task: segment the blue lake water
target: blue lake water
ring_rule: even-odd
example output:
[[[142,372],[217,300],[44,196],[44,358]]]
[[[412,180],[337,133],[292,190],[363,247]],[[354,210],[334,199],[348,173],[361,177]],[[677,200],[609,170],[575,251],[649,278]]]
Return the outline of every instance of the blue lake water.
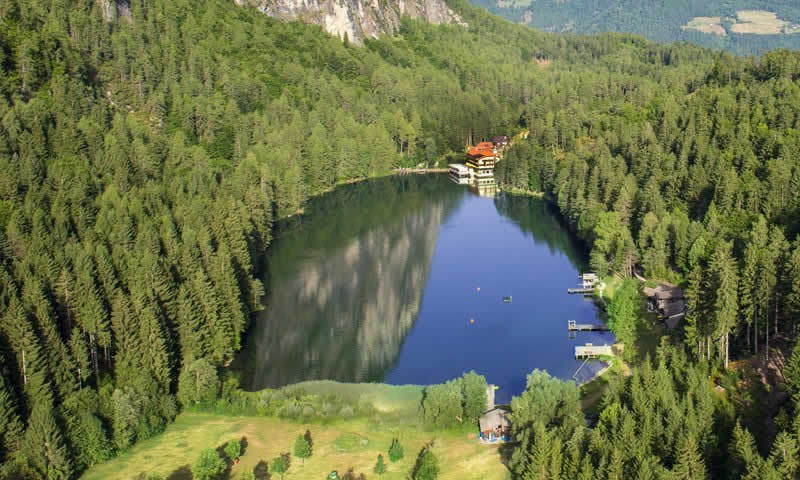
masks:
[[[569,381],[581,363],[573,358],[575,344],[613,344],[611,333],[583,332],[569,338],[567,320],[589,323],[600,322],[598,309],[591,300],[565,292],[578,284],[578,273],[585,269],[586,252],[549,204],[542,200],[500,193],[492,197],[482,196],[451,182],[445,175],[414,175],[381,179],[342,187],[311,202],[304,215],[282,223],[267,259],[265,309],[253,323],[236,364],[242,372],[243,387],[253,390],[315,379],[328,379],[353,382],[380,381],[392,384],[437,384],[473,369],[498,386],[497,401],[506,402],[524,390],[527,374],[536,367]]]

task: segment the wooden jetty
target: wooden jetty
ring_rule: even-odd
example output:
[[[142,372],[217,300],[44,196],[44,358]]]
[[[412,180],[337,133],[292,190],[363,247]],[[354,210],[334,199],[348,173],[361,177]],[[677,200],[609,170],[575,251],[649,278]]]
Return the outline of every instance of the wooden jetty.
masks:
[[[593,287],[591,288],[570,288],[567,290],[568,294],[589,294],[594,292],[594,288]]]
[[[599,346],[595,346],[591,343],[587,343],[583,346],[575,346],[575,358],[591,358],[599,356],[612,356],[614,355],[612,346],[606,345]]]
[[[608,331],[610,330],[607,325],[597,324],[577,324],[575,320],[568,320],[568,331]]]

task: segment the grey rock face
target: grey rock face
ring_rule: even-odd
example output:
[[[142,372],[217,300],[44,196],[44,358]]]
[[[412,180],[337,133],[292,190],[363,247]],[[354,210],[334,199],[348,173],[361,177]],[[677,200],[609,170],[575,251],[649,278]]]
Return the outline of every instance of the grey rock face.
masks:
[[[458,14],[451,10],[443,0],[234,0],[238,5],[251,4],[268,15],[285,20],[298,20],[319,25],[332,34],[342,37],[346,34],[351,41],[359,43],[365,38],[376,37],[382,34],[393,34],[399,26],[402,16],[407,15],[412,18],[426,21],[434,24],[451,23],[466,25]]]

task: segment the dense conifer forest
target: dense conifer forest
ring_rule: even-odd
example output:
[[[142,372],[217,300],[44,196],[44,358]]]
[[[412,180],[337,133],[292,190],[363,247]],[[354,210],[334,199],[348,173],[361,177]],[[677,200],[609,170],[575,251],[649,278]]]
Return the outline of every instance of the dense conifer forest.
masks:
[[[0,479],[68,479],[159,432],[184,408],[216,395],[205,388],[231,360],[253,313],[263,308],[260,275],[274,220],[299,212],[306,199],[344,181],[386,174],[394,167],[441,163],[461,155],[467,142],[527,129],[529,139],[514,146],[497,173],[502,183],[547,193],[592,250],[591,263],[600,273],[626,275],[634,272],[687,284],[692,308],[684,345],[669,347],[609,391],[597,427],[586,430],[573,389],[535,373],[514,407],[520,444],[509,465],[522,478],[794,478],[798,471],[795,421],[783,422],[769,458],[758,455],[751,435],[714,398],[705,375],[736,357],[769,353],[776,337],[793,341],[800,304],[800,283],[798,126],[800,55],[776,51],[755,62],[686,45],[659,45],[634,37],[607,33],[592,37],[546,34],[508,23],[458,1],[451,2],[470,27],[434,26],[405,20],[397,37],[369,40],[357,48],[310,25],[281,23],[228,0],[134,0],[124,15],[107,22],[95,0],[4,0],[0,5],[0,377]],[[790,361],[789,392],[800,396],[800,352]],[[729,453],[737,462],[734,470],[725,466]]]

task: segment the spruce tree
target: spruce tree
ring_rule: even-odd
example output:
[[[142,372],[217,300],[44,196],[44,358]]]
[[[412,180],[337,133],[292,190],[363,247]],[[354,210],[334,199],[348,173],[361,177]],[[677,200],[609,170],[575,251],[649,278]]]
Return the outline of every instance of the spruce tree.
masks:
[[[12,395],[12,390],[10,385],[6,382],[4,374],[0,370],[0,463],[9,461],[10,457],[18,451],[23,431],[23,425],[19,417],[16,404]]]
[[[387,467],[383,459],[383,456],[379,454],[376,463],[373,468],[373,472],[378,475],[381,475],[385,473],[387,469]]]
[[[396,462],[400,460],[404,457],[404,450],[402,445],[397,438],[393,438],[390,446],[388,450],[388,455],[391,462]]]
[[[413,480],[437,480],[440,470],[440,469],[437,457],[433,453],[426,445],[419,454],[411,476]]]
[[[676,463],[672,469],[670,478],[674,480],[703,480],[707,479],[707,473],[705,464],[700,454],[696,440],[690,434],[685,434],[680,441],[676,455]]]
[[[728,243],[721,243],[717,248],[712,256],[711,263],[709,267],[711,280],[710,286],[713,290],[714,298],[713,312],[714,322],[714,334],[719,343],[718,349],[725,368],[728,368],[729,352],[729,335],[736,326],[738,299],[738,278],[736,266],[731,254],[732,244]]]
[[[797,342],[793,348],[790,357],[783,370],[783,374],[789,394],[791,395],[792,399],[795,404],[800,400],[800,342]]]
[[[71,478],[73,473],[72,463],[61,433],[54,417],[53,411],[44,404],[37,404],[31,413],[24,439],[26,455],[29,459],[34,469],[44,478],[55,480],[66,480]]]
[[[786,432],[780,432],[773,443],[769,461],[774,465],[779,477],[789,479],[795,478],[800,471],[800,458],[798,458],[799,449],[798,448],[797,439],[792,435]]]
[[[295,441],[294,448],[294,455],[301,459],[302,464],[304,464],[305,459],[311,457],[312,453],[311,446],[303,435],[298,435]]]

